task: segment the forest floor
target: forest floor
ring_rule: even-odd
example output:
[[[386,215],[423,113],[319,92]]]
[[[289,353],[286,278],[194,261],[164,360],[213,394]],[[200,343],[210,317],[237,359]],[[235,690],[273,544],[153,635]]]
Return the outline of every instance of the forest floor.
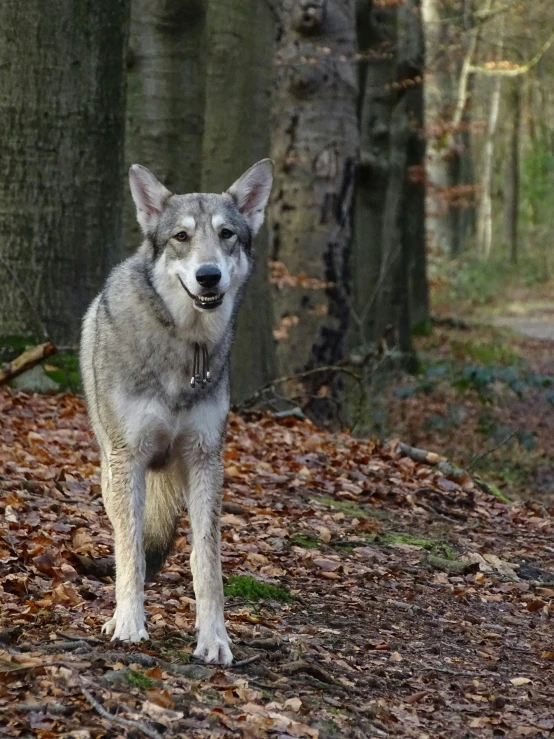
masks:
[[[188,531],[184,517],[174,553],[146,596],[150,642],[132,646],[108,641],[99,631],[113,611],[112,537],[99,492],[98,459],[82,400],[72,395],[32,395],[0,388],[0,588],[0,735],[16,737],[226,737],[341,737],[374,738],[550,737],[554,732],[552,685],[554,678],[554,509],[545,497],[504,503],[502,492],[428,454],[418,463],[411,448],[405,457],[394,440],[385,445],[319,430],[308,422],[264,416],[231,417],[226,452],[222,531],[227,620],[236,662],[230,669],[193,664],[194,599],[188,564]],[[495,440],[478,429],[483,408],[493,414],[489,427],[519,419],[517,448],[508,442],[480,462],[509,448],[520,456],[526,423],[534,422],[532,454],[546,464],[546,439],[553,422],[547,417],[549,353],[535,353],[532,368],[524,362],[531,349],[524,337],[508,347],[497,340],[499,328],[467,330],[440,327],[422,342],[423,374],[397,384],[392,411],[408,443],[451,452],[466,466]],[[476,345],[494,360],[467,371],[468,347]],[[497,459],[491,470],[507,495],[510,486]],[[446,427],[426,422],[433,414],[456,424]],[[442,363],[457,374],[455,381],[445,379]],[[515,366],[514,378],[497,373]],[[472,472],[484,475],[483,465],[474,464]]]

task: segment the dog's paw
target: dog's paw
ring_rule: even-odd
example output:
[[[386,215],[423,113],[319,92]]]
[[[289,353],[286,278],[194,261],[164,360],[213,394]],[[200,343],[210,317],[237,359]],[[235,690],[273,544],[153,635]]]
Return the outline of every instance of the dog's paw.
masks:
[[[111,641],[117,640],[121,641],[134,643],[149,639],[149,635],[144,626],[143,620],[132,616],[128,617],[120,617],[116,615],[104,625],[103,632],[112,636]]]
[[[194,652],[194,657],[206,663],[220,664],[226,666],[232,665],[233,657],[230,647],[230,642],[224,627],[221,629],[210,630],[205,633],[199,632],[197,648]]]
[[[111,636],[114,632],[116,628],[117,621],[115,615],[103,625],[101,629],[101,633]]]

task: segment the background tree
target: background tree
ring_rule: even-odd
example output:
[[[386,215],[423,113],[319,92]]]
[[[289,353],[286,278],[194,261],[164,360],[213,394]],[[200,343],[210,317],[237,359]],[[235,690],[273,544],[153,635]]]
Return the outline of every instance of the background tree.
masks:
[[[121,256],[121,228],[124,109],[124,64],[129,8],[127,0],[102,0],[98,2],[52,0],[46,6],[37,0],[22,3],[9,0],[0,4],[0,129],[3,133],[0,160],[0,271],[5,288],[0,293],[0,335],[47,333],[58,342],[66,344],[77,340],[82,315],[101,285],[109,269]]]
[[[131,17],[129,47],[127,57],[127,107],[125,157],[127,165],[139,163],[153,170],[161,181],[173,192],[194,192],[200,189],[202,170],[202,142],[204,122],[205,75],[205,0],[134,0],[131,4]],[[125,247],[128,252],[134,250],[142,239],[136,219],[135,209],[125,181],[125,214],[124,225]]]
[[[352,328],[352,343],[364,345],[384,338],[409,356],[412,352],[411,331],[413,325],[425,321],[428,315],[428,296],[426,280],[425,221],[423,174],[425,143],[422,135],[423,119],[423,87],[422,82],[424,51],[419,3],[410,0],[404,3],[381,5],[370,1],[359,5],[358,23],[360,48],[367,50],[361,73],[363,96],[360,107],[361,157],[356,208],[356,235],[352,266],[354,298],[354,318]]]
[[[284,0],[281,7],[281,27],[276,56],[276,86],[273,104],[271,153],[276,165],[275,183],[269,211],[271,231],[272,291],[278,374],[290,374],[319,366],[333,364],[344,356],[346,331],[349,323],[348,264],[351,245],[351,211],[353,203],[358,146],[355,11],[355,0]],[[313,392],[330,377],[312,375],[309,382]]]
[[[208,0],[206,31],[207,57],[201,187],[203,191],[223,192],[239,176],[255,162],[269,155],[270,123],[270,104],[276,29],[275,16],[269,4],[258,0]],[[274,375],[274,351],[271,330],[271,307],[267,281],[267,230],[263,229],[256,239],[256,266],[248,286],[238,322],[238,327],[232,356],[233,398],[237,403],[250,396]]]

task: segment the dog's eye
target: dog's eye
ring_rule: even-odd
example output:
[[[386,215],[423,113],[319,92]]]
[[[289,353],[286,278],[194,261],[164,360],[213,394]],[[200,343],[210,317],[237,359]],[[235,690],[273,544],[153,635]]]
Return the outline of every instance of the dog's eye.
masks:
[[[231,238],[235,235],[232,231],[226,228],[224,228],[220,233],[221,238],[225,240],[227,240]]]
[[[181,242],[183,242],[187,241],[189,237],[187,233],[188,232],[182,231],[175,234],[173,238]]]

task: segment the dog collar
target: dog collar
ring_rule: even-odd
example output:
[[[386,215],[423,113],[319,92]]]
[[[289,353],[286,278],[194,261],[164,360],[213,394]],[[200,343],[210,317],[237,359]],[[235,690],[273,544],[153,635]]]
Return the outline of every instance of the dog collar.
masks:
[[[194,390],[199,382],[201,389],[206,389],[207,384],[211,382],[211,375],[209,367],[209,356],[207,348],[205,344],[194,343],[193,373],[190,380],[190,386]],[[200,354],[202,354],[202,372],[200,372]]]

